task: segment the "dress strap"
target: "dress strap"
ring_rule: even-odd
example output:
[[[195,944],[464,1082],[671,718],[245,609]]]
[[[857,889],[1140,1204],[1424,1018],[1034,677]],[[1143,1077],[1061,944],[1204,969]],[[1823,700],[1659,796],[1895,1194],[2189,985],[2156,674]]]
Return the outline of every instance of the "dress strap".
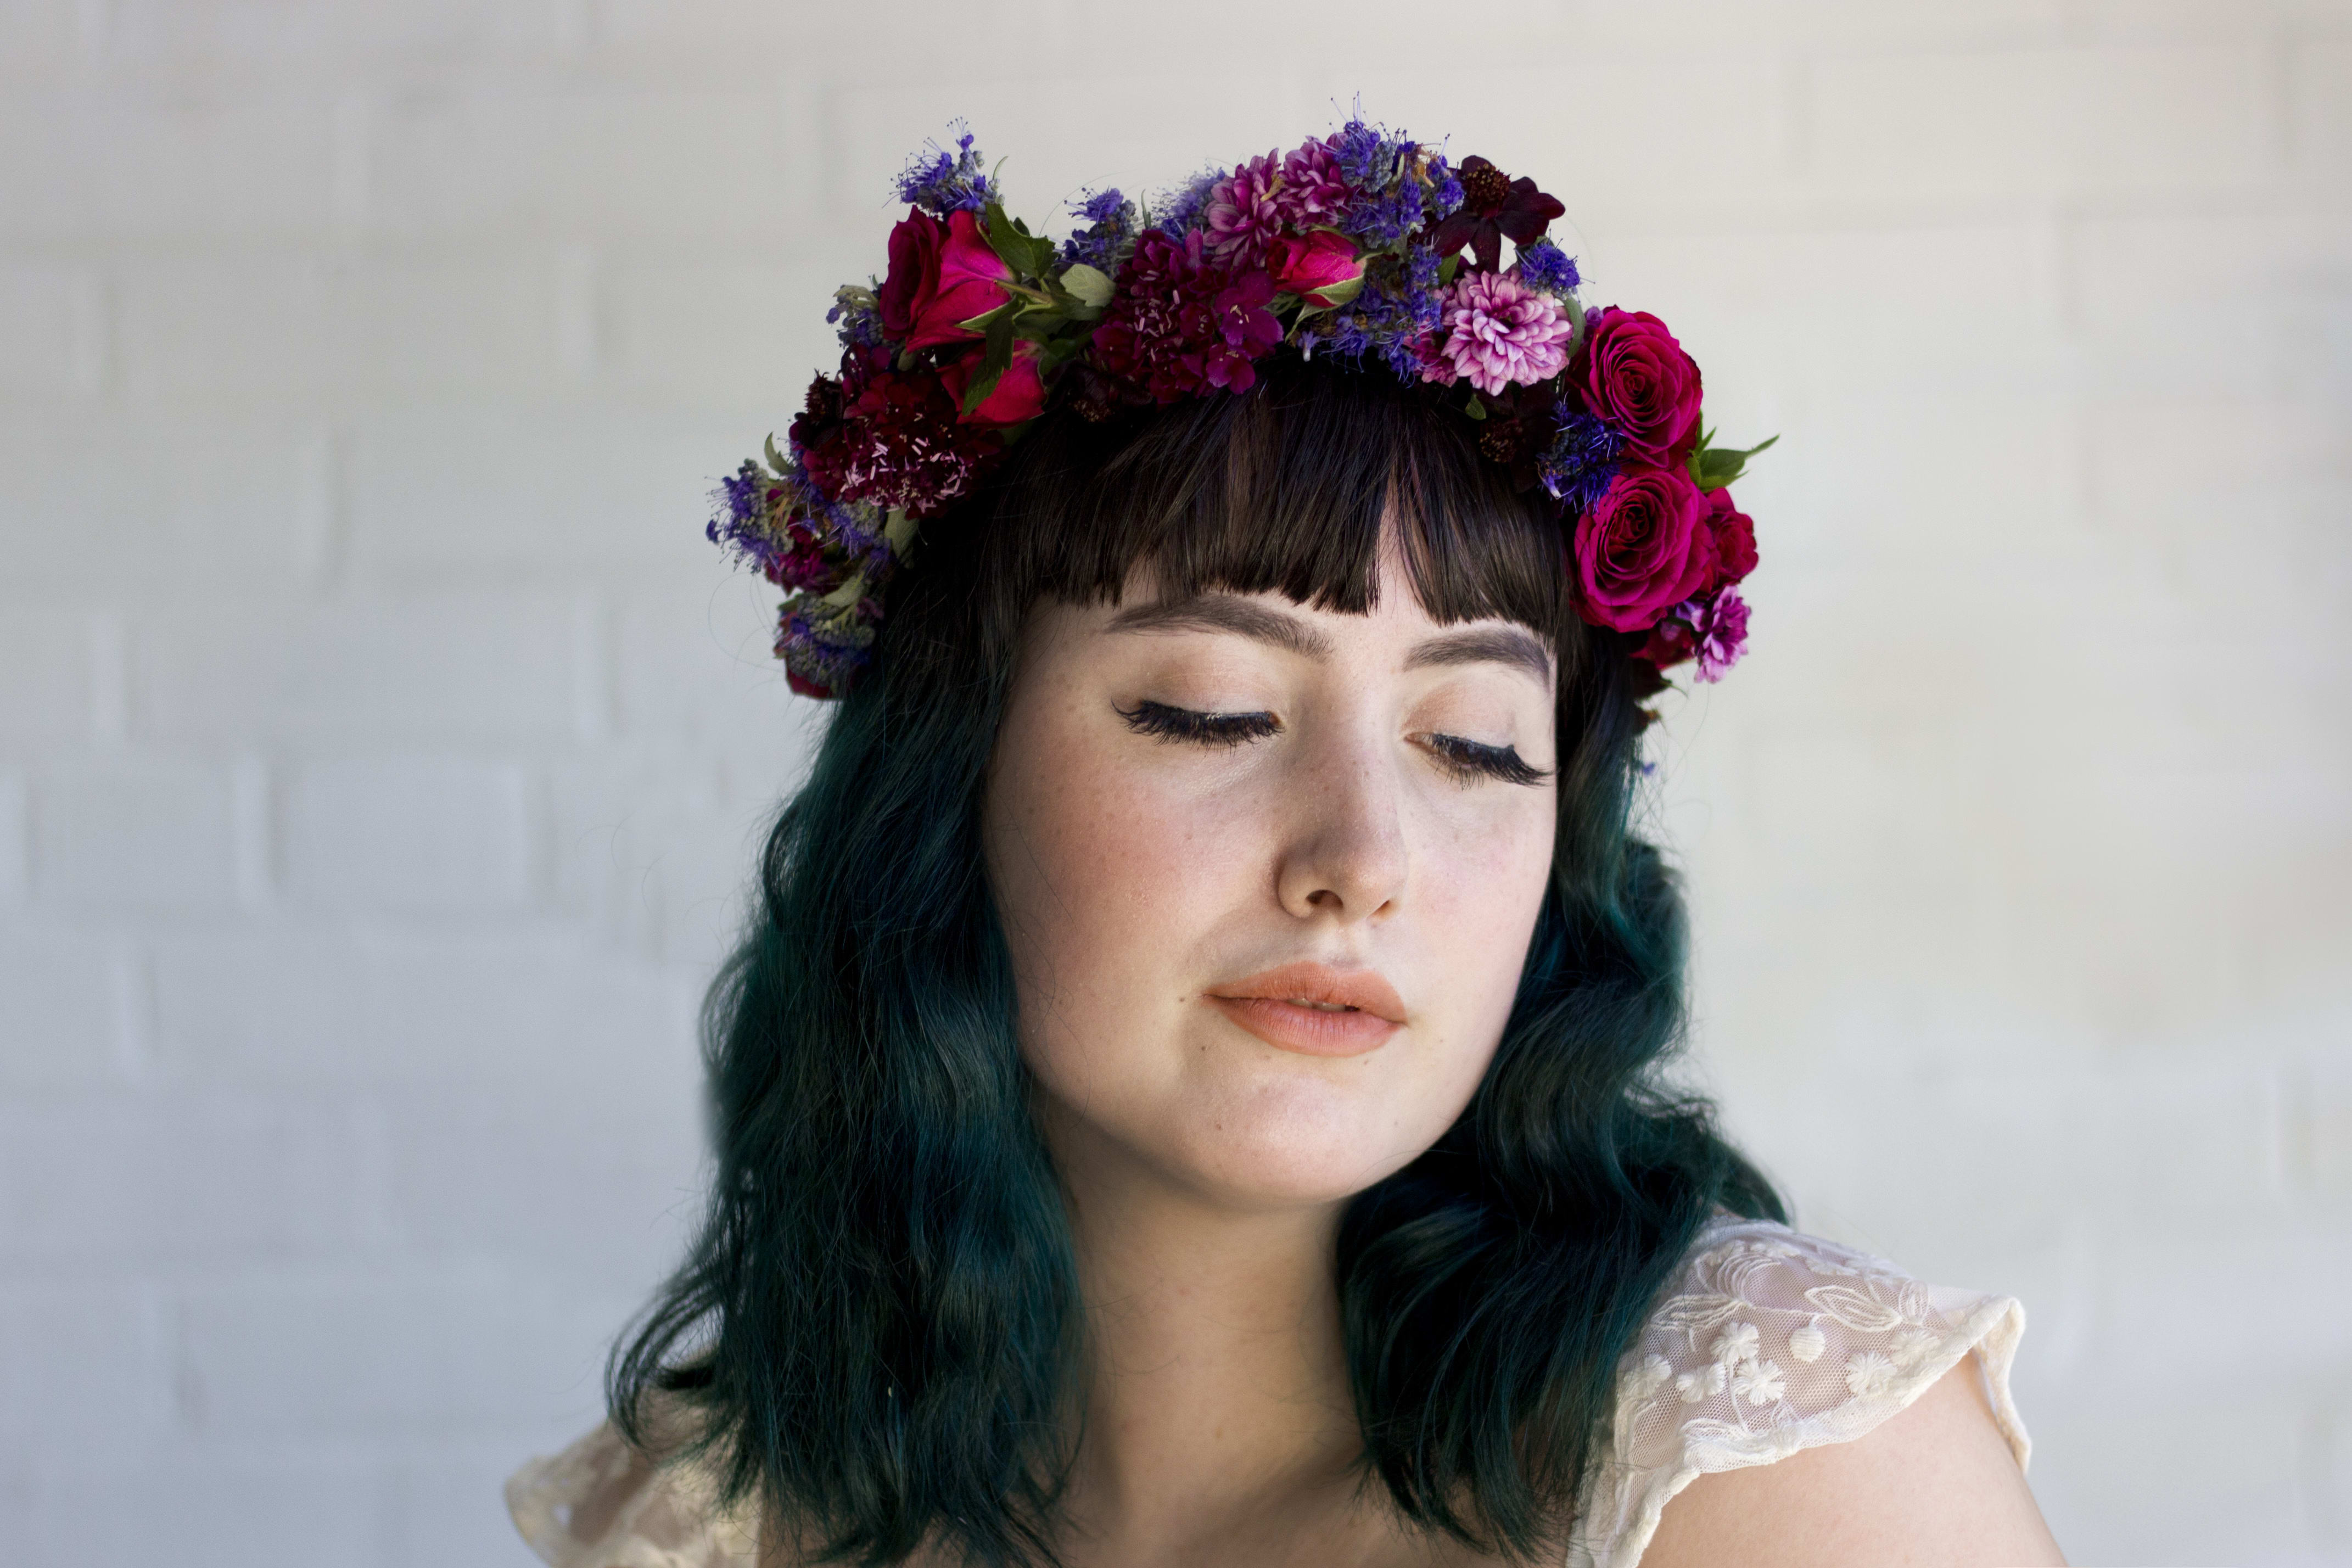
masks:
[[[2017,1299],[1922,1283],[1889,1261],[1772,1222],[1721,1217],[1711,1222],[1620,1366],[1610,1448],[1596,1467],[1570,1558],[1572,1568],[1633,1568],[1655,1531],[1664,1504],[1700,1474],[1773,1462],[1805,1448],[1858,1438],[1914,1401],[1971,1351],[1977,1352],[1995,1418],[2021,1469],[2030,1463],[2031,1443],[2010,1393],[2010,1373],[2026,1318]]]

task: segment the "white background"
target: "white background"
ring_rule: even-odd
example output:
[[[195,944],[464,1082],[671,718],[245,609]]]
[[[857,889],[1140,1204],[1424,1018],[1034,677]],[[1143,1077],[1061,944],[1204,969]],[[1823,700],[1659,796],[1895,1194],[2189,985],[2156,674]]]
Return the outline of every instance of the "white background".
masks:
[[[1783,437],[1739,492],[1760,531],[1753,654],[1725,685],[1673,710],[1656,818],[1688,866],[1698,924],[1698,1066],[1811,1229],[1886,1252],[1925,1278],[2021,1295],[2032,1316],[2016,1377],[2042,1505],[2076,1563],[2352,1563],[2352,7],[2339,0],[1626,0],[1621,4],[761,5],[743,0],[0,0],[0,1558],[15,1565],[519,1565],[498,1480],[596,1418],[601,1352],[680,1244],[700,1159],[691,1007],[732,922],[760,825],[803,756],[808,716],[764,657],[769,600],[701,539],[705,491],[788,417],[829,349],[828,291],[878,268],[901,158],[961,113],[1033,220],[1089,182],[1142,190],[1330,128],[1344,104],[1537,177],[1567,203],[1592,300],[1658,311],[1695,351],[1728,438]]]

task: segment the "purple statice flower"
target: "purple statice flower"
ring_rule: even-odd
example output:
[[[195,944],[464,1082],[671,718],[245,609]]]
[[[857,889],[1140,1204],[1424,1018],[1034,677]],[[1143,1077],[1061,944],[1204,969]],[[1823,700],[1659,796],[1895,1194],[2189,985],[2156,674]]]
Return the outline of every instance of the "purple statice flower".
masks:
[[[1332,315],[1321,335],[1328,353],[1352,363],[1377,362],[1408,383],[1421,381],[1428,345],[1441,320],[1442,296],[1436,289],[1420,285],[1413,278],[1374,277],[1356,300]]]
[[[1538,460],[1538,474],[1547,492],[1563,502],[1570,518],[1580,515],[1595,503],[1615,475],[1622,445],[1622,435],[1607,422],[1592,415],[1574,412],[1563,405],[1559,409],[1556,438]]]
[[[1164,195],[1160,211],[1150,215],[1150,226],[1159,229],[1173,240],[1181,240],[1202,223],[1215,187],[1226,178],[1228,171],[1214,166],[1197,174],[1178,189]]]
[[[1521,279],[1531,287],[1552,294],[1564,295],[1575,289],[1581,280],[1577,263],[1548,240],[1538,240],[1529,246],[1518,248],[1517,254],[1517,268]]]
[[[1690,626],[1697,663],[1696,679],[1704,682],[1716,682],[1744,653],[1750,610],[1736,588],[1726,585],[1705,598],[1687,601],[1675,614]]]
[[[824,320],[835,325],[838,341],[847,350],[872,348],[886,340],[873,290],[847,285],[836,292],[835,302],[828,310]]]
[[[1300,231],[1319,226],[1337,226],[1355,194],[1340,175],[1337,156],[1329,142],[1316,138],[1284,156],[1280,182],[1273,196],[1280,219]]]
[[[1265,156],[1246,160],[1211,187],[1201,217],[1208,254],[1229,267],[1253,267],[1263,259],[1267,244],[1282,227],[1283,218],[1275,193],[1283,179],[1277,153],[1271,150]]]
[[[1574,330],[1550,296],[1533,290],[1511,275],[1473,270],[1458,276],[1444,295],[1443,321],[1447,333],[1438,352],[1447,370],[1425,364],[1422,378],[1451,384],[1458,375],[1489,396],[1515,384],[1534,385],[1560,374]]]
[[[1359,113],[1328,140],[1341,180],[1361,193],[1386,191],[1408,171],[1417,144],[1404,138],[1392,136],[1383,127],[1364,121]]]
[[[898,177],[896,189],[900,199],[943,220],[955,210],[980,211],[995,195],[988,177],[982,172],[982,159],[974,147],[974,136],[966,130],[958,138],[954,155],[932,142],[927,142],[925,151],[917,153]]]
[[[1082,263],[1115,276],[1125,251],[1130,247],[1139,226],[1137,209],[1117,188],[1086,193],[1067,205],[1072,216],[1087,220],[1088,226],[1072,235],[1063,247],[1060,259],[1065,266]]]

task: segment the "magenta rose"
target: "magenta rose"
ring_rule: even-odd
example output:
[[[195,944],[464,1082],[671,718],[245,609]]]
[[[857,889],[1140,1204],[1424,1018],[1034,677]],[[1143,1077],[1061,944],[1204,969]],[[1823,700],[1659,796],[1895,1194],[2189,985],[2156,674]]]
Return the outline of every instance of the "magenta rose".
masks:
[[[1646,312],[1628,312],[1612,307],[1594,312],[1570,376],[1589,410],[1622,431],[1627,460],[1664,467],[1681,465],[1698,438],[1702,385],[1699,369],[1660,320]]]
[[[1364,274],[1364,261],[1348,237],[1329,229],[1317,229],[1301,236],[1282,236],[1270,242],[1265,264],[1276,290],[1299,296],[1307,305],[1326,308],[1341,304],[1353,296]]]
[[[959,209],[943,224],[916,210],[894,227],[889,243],[890,271],[876,295],[885,331],[911,350],[968,341],[982,335],[960,325],[1004,304],[1011,270],[991,247],[973,213]]]
[[[1635,465],[1624,468],[1578,521],[1572,540],[1580,589],[1578,611],[1588,622],[1627,632],[1644,632],[1707,584],[1716,567],[1716,544],[1706,499],[1683,468]]]
[[[1036,362],[1038,344],[1021,339],[1014,343],[1013,360],[996,384],[977,407],[959,414],[960,422],[976,426],[997,426],[1018,424],[1037,416],[1043,411],[1045,390]],[[940,367],[940,378],[961,411],[972,377],[977,374],[984,351],[976,348],[961,358]]]
[[[1706,493],[1709,510],[1709,527],[1714,538],[1716,560],[1713,582],[1727,585],[1738,584],[1753,571],[1759,560],[1752,520],[1735,507],[1727,487]]]

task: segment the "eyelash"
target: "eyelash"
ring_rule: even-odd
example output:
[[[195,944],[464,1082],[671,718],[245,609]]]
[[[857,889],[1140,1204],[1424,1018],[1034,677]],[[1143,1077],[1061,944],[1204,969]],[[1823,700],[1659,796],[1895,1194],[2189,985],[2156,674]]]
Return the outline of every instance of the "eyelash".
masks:
[[[1132,710],[1117,710],[1134,731],[1168,741],[1232,748],[1277,732],[1280,724],[1271,713],[1218,714],[1205,713],[1146,700]],[[1518,784],[1537,784],[1549,775],[1549,770],[1536,769],[1518,757],[1514,747],[1487,745],[1458,737],[1432,733],[1425,737],[1436,760],[1444,770],[1465,785],[1490,778]]]

